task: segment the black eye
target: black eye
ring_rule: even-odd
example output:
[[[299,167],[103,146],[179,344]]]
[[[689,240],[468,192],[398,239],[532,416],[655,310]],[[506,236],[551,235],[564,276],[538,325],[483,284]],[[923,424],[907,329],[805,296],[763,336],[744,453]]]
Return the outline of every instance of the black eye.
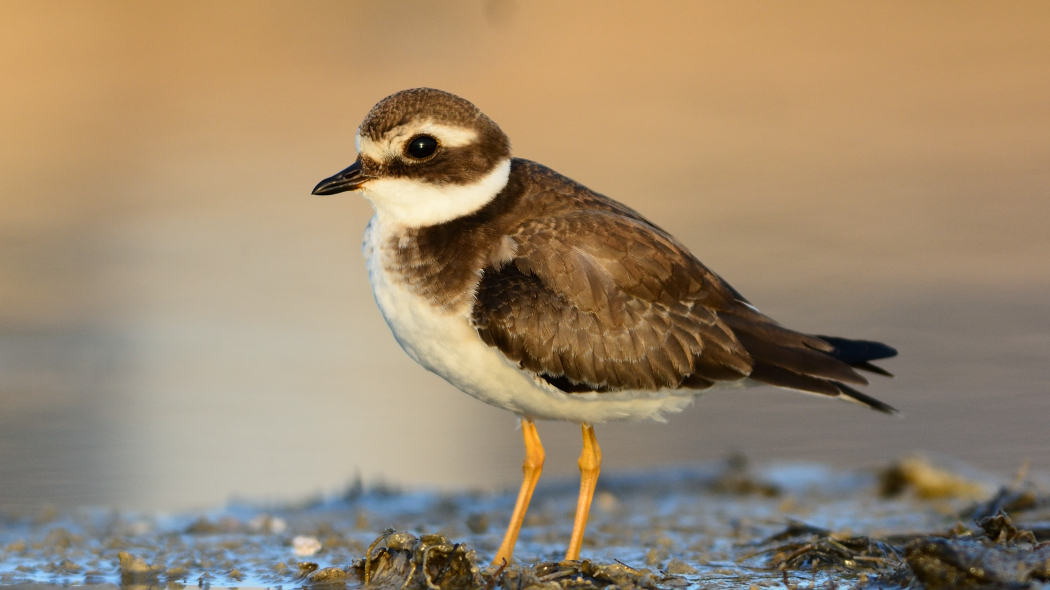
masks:
[[[406,153],[411,157],[417,159],[424,159],[432,155],[438,147],[438,143],[436,139],[427,135],[421,135],[415,137],[409,141],[406,147]]]

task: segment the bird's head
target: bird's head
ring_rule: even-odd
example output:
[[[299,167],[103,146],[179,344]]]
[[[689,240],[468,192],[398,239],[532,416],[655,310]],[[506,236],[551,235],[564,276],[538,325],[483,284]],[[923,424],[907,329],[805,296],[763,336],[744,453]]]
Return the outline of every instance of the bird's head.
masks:
[[[511,152],[508,138],[498,126],[469,101],[443,91],[426,88],[416,88],[395,93],[375,105],[358,128],[355,141],[359,157],[350,167],[318,183],[312,194],[325,195],[357,190],[370,201],[380,217],[407,227],[421,227],[437,224],[472,213],[486,204],[504,188],[509,177]]]

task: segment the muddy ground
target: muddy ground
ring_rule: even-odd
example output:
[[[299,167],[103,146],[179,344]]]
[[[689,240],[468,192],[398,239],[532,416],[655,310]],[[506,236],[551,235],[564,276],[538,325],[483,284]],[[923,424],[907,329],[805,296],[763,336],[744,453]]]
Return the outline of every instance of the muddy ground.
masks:
[[[1050,583],[1050,496],[1046,483],[1023,474],[1011,482],[998,482],[962,470],[939,467],[921,459],[906,459],[878,470],[842,471],[820,466],[776,465],[753,469],[741,458],[733,458],[713,466],[605,476],[599,484],[581,562],[559,562],[570,532],[577,485],[570,480],[539,486],[519,541],[515,563],[502,568],[490,565],[513,504],[514,492],[446,494],[353,487],[342,496],[290,506],[233,505],[207,513],[166,516],[88,509],[69,511],[45,509],[3,515],[0,525],[0,586],[117,586],[130,589],[199,587],[276,588],[369,586],[406,589],[509,588],[767,588],[922,588],[1040,587]]]

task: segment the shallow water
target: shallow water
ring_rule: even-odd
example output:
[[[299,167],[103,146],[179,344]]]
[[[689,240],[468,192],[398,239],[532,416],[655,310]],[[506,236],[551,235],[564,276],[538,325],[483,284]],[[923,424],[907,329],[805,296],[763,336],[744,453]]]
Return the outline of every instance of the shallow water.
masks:
[[[0,528],[0,585],[39,583],[54,585],[118,584],[125,588],[236,587],[240,588],[317,586],[317,571],[336,572],[335,585],[360,585],[358,580],[341,572],[363,557],[382,530],[391,528],[419,535],[439,533],[475,552],[483,573],[498,545],[514,499],[512,494],[404,492],[355,488],[342,496],[295,506],[266,507],[235,505],[211,512],[170,515],[122,513],[100,510],[49,510],[5,515]],[[648,571],[655,586],[667,588],[735,588],[748,585],[773,586],[784,583],[786,573],[770,567],[775,543],[762,543],[794,521],[832,530],[837,538],[861,535],[881,538],[947,531],[959,523],[963,509],[995,490],[995,482],[969,473],[956,476],[966,485],[947,488],[934,499],[922,499],[923,488],[906,486],[903,495],[890,499],[880,496],[880,479],[874,472],[841,470],[819,465],[774,465],[751,471],[737,461],[688,469],[667,469],[606,477],[599,485],[582,556],[598,564],[622,564],[634,571]],[[570,533],[576,482],[565,480],[538,488],[514,557],[522,565],[559,561]],[[786,570],[787,582],[802,587],[854,584],[887,568],[856,567]],[[295,554],[296,536],[317,540],[316,553]]]

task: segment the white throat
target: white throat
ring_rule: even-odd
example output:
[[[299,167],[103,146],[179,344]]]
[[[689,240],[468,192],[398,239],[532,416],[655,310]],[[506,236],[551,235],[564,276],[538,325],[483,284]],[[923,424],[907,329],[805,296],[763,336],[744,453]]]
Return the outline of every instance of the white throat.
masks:
[[[370,180],[362,186],[361,192],[371,203],[383,225],[413,228],[435,225],[476,212],[492,200],[507,185],[512,161],[508,158],[499,163],[490,173],[473,184],[467,185],[452,184],[441,186],[410,178],[385,178]]]

